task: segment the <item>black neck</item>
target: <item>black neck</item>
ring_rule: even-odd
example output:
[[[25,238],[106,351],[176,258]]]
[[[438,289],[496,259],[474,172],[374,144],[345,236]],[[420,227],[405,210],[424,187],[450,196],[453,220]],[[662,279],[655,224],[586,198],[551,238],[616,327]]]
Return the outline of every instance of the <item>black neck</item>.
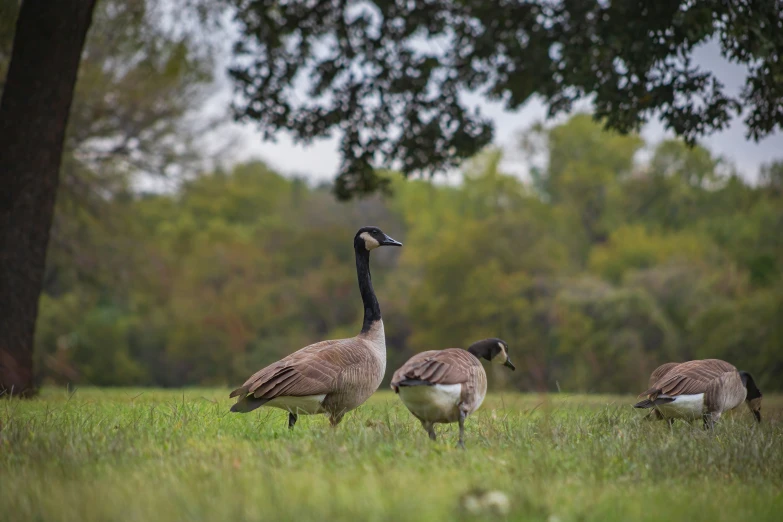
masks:
[[[364,317],[362,329],[362,333],[369,331],[372,325],[377,321],[381,320],[381,313],[379,305],[372,286],[371,276],[369,266],[369,251],[360,245],[355,245],[355,252],[358,281],[364,309]]]
[[[495,338],[490,338],[475,342],[467,350],[477,358],[479,359],[483,358],[490,361],[500,352],[499,344],[500,340]]]
[[[756,384],[752,376],[748,372],[744,371],[739,371],[743,385],[746,387],[747,391],[746,400],[750,400],[762,397],[762,394]]]
[[[467,351],[474,355],[475,357],[479,359],[483,358],[487,360],[491,360],[490,351],[485,343],[477,342],[470,346]]]

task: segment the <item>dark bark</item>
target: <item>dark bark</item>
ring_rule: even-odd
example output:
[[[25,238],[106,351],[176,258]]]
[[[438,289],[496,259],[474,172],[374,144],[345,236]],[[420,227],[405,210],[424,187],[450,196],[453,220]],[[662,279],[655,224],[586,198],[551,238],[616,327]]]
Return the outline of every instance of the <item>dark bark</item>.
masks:
[[[47,247],[55,203],[64,138],[81,54],[91,21],[95,0],[25,0],[20,9],[9,67],[0,105],[0,393],[26,396],[35,393],[32,362],[34,330],[43,278]]]

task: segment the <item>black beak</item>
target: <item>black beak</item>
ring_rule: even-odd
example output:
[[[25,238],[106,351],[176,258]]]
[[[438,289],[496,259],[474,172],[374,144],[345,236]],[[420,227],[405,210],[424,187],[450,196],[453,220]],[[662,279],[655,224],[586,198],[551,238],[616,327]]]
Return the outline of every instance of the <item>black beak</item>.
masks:
[[[400,242],[395,240],[386,234],[385,237],[380,244],[383,246],[402,246],[404,245]]]
[[[507,358],[504,364],[504,366],[508,367],[509,368],[513,371],[515,370],[515,367],[513,363]]]
[[[753,411],[753,413],[758,423],[762,422],[761,421],[761,416],[759,411]]]

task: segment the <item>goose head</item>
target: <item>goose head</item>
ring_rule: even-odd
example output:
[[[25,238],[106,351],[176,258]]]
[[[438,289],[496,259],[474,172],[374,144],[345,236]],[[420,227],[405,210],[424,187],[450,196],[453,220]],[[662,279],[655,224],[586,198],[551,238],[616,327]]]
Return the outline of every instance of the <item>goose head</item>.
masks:
[[[400,242],[395,240],[386,234],[377,227],[373,226],[367,226],[359,229],[356,234],[354,240],[354,248],[369,251],[382,246],[403,246]]]
[[[761,414],[760,414],[762,398],[762,394],[755,382],[751,374],[745,371],[739,371],[743,384],[747,388],[746,403],[758,422],[761,422]]]
[[[483,358],[495,364],[501,364],[509,368],[513,371],[515,368],[514,364],[510,361],[507,343],[501,339],[495,338],[489,338],[473,343],[467,350],[478,358]]]

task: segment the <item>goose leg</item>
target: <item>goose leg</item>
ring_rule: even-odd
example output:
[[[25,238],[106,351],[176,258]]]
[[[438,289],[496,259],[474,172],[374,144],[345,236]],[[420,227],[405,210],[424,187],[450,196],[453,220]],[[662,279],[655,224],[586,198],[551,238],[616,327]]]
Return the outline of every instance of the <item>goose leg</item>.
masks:
[[[423,427],[427,432],[429,436],[430,439],[434,441],[436,440],[436,433],[434,429],[434,423],[426,422],[423,419],[421,422]]]
[[[338,414],[330,415],[329,418],[330,424],[332,428],[335,428],[341,421],[345,413],[342,413]]]
[[[716,412],[711,412],[713,413],[708,413],[704,414],[703,418],[704,422],[704,429],[707,430],[707,429],[712,430],[714,429],[715,423],[720,417],[720,413]]]
[[[459,436],[458,447],[465,450],[464,439],[464,421],[466,417],[466,413],[460,409],[459,416]]]
[[[288,422],[288,427],[289,429],[293,429],[298,419],[297,415],[293,413],[289,413]]]
[[[670,426],[674,425],[673,424],[675,419],[673,418],[667,418],[658,410],[654,410],[655,414],[655,418],[659,420],[666,420]]]

